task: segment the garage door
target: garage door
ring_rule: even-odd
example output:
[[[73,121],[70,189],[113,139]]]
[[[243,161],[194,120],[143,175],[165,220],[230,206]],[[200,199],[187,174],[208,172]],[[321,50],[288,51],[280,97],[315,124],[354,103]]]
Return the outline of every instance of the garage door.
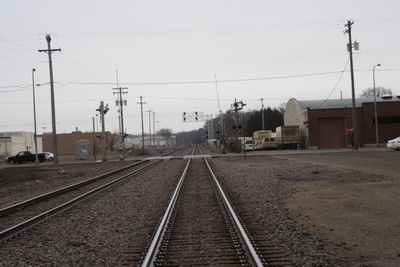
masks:
[[[344,118],[328,118],[326,119],[318,119],[319,139],[319,148],[338,148],[345,147],[345,127]]]

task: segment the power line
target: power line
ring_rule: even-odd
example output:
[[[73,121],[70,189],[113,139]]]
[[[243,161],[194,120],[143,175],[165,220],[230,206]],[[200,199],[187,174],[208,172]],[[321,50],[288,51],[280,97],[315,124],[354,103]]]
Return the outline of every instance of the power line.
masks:
[[[287,75],[264,77],[251,78],[235,79],[231,79],[217,80],[218,83],[225,83],[246,82],[267,80],[282,79],[297,78],[317,76],[327,75],[340,73],[343,71],[332,71],[324,72],[310,73],[291,75]],[[200,80],[198,81],[180,81],[158,82],[124,82],[123,85],[175,85],[198,84],[215,84],[216,80]],[[54,82],[62,86],[77,85],[110,85],[115,84],[110,82],[81,82]]]
[[[343,70],[334,86],[332,90],[331,90],[329,94],[326,98],[319,106],[319,107],[323,106],[326,102],[331,96],[336,89],[340,82],[346,70],[350,60],[349,58],[346,62],[346,63]]]
[[[198,84],[215,84],[215,82],[220,83],[250,82],[254,81],[273,80],[308,77],[328,75],[342,73],[342,70],[338,71],[330,71],[324,72],[310,73],[290,75],[286,75],[265,77],[251,78],[234,79],[216,80],[218,81],[212,80],[184,81],[156,82],[125,82],[122,84],[129,85],[175,85]],[[83,85],[114,85],[116,82],[88,82],[72,81],[70,82],[53,82],[60,86]],[[1,89],[22,88],[26,88],[32,85],[6,85],[4,86],[0,86],[0,93],[6,91],[2,91]],[[383,69],[378,71],[399,71],[400,68],[391,68],[389,69]],[[362,69],[353,71],[357,72],[366,72],[371,71],[368,69]],[[50,85],[50,82],[40,83],[40,86]]]

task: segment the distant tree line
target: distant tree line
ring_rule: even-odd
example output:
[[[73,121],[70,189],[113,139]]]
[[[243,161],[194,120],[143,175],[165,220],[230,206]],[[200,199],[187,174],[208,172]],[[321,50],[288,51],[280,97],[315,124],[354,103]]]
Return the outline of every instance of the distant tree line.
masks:
[[[377,86],[375,89],[376,96],[379,97],[383,96],[384,95],[393,95],[393,92],[391,88],[389,88]],[[370,87],[369,88],[365,88],[360,95],[361,98],[373,98],[374,96],[374,88]]]
[[[222,139],[221,122],[221,118],[219,116],[210,120],[206,121],[204,127],[197,130],[193,130],[188,132],[179,132],[175,134],[177,145],[183,145],[198,144],[202,143],[206,140],[211,138],[218,139]],[[252,136],[254,131],[262,130],[262,115],[261,110],[252,110],[250,111],[241,111],[237,113],[238,121],[238,125],[240,126],[239,133],[240,136]],[[270,130],[275,131],[276,127],[283,125],[284,106],[277,108],[268,107],[264,109],[264,126],[265,130]],[[235,112],[230,110],[222,114],[223,128],[224,137],[232,137],[236,136],[236,116]]]
[[[252,136],[254,131],[262,130],[262,114],[261,110],[252,110],[250,111],[240,111],[236,114],[232,111],[228,111],[223,114],[223,124],[224,128],[223,130],[225,136],[236,136],[236,116],[238,117],[239,133],[240,136]],[[264,109],[264,130],[270,130],[275,131],[276,127],[283,125],[283,118],[284,108],[274,108],[268,107]],[[205,126],[209,133],[209,137],[212,137],[217,139],[221,139],[221,121],[220,117],[212,119],[212,126],[211,124],[211,120],[206,122]]]

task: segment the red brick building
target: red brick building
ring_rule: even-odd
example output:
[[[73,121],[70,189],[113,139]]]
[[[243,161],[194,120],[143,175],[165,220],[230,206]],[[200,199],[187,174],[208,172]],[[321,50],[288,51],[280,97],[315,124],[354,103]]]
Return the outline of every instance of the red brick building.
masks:
[[[284,118],[284,125],[298,125],[300,129],[301,141],[301,146],[307,148],[334,148],[347,147],[351,146],[352,138],[352,99],[324,100],[299,101],[293,98],[287,102]],[[394,97],[390,98],[377,98],[377,108],[379,143],[384,144],[390,139],[400,136],[400,97]],[[376,143],[375,134],[374,105],[373,99],[365,98],[356,99],[356,113],[359,142],[361,146],[372,145]]]
[[[84,133],[80,132],[73,132],[71,133],[67,133],[57,134],[57,146],[58,154],[62,156],[65,155],[75,155],[75,142],[78,140],[85,140],[89,141],[90,150],[92,153],[94,142],[96,145],[96,153],[101,153],[102,149],[101,145],[102,145],[101,139],[96,137],[96,133],[88,132]],[[46,133],[42,135],[43,151],[48,152],[53,152],[52,145],[52,133]],[[107,149],[110,150],[110,146],[112,147],[117,144],[116,135],[109,133],[111,132],[106,132],[106,139]],[[98,137],[102,133],[97,133]]]

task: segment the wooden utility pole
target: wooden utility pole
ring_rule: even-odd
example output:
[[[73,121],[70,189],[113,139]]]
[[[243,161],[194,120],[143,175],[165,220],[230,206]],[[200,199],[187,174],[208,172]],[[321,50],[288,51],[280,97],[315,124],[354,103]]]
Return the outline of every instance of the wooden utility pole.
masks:
[[[220,117],[220,140],[224,142],[225,142],[224,137],[224,132],[223,117],[223,113],[220,106],[220,103],[218,90],[218,86],[216,74],[215,75],[215,84],[217,96],[218,106]]]
[[[119,106],[120,114],[120,121],[119,119],[120,125],[121,146],[120,149],[121,149],[120,160],[124,160],[124,152],[125,154],[124,143],[125,135],[124,131],[123,112],[123,106],[126,105],[126,100],[123,100],[122,97],[123,94],[127,94],[128,87],[118,87],[117,88],[113,88],[113,94],[117,94],[118,96],[117,105]]]
[[[156,145],[155,139],[156,135],[155,122],[155,113],[153,110],[153,145]]]
[[[150,146],[152,144],[151,139],[152,141],[151,135],[151,131],[152,133],[151,128],[151,114],[152,110],[147,110],[146,112],[150,113],[149,114],[149,142]]]
[[[353,47],[351,33],[351,26],[355,23],[349,20],[345,26],[347,27],[346,33],[348,33],[349,38],[349,42],[347,46],[350,56],[350,61],[351,77],[352,97],[352,121],[353,129],[352,133],[353,135],[354,149],[357,150],[359,146],[358,132],[357,121],[356,111],[355,94],[354,76],[353,65],[353,58],[352,51]]]
[[[52,59],[52,55],[51,57],[52,52],[56,52],[57,51],[61,52],[61,49],[51,49],[51,39],[50,34],[47,34],[46,37],[48,47],[47,49],[37,50],[40,52],[44,52],[48,54],[49,62],[50,81],[51,97],[51,104],[52,126],[52,142],[54,157],[54,165],[58,165],[58,155],[57,143],[56,126],[55,107],[54,86],[53,76]]]
[[[143,114],[143,104],[146,104],[146,102],[143,102],[142,98],[143,99],[141,95],[140,98],[140,102],[138,102],[136,103],[141,105],[141,118],[142,134],[142,149],[144,149],[144,129]]]
[[[96,135],[95,122],[95,117],[92,117],[93,127],[93,157],[95,161],[96,159],[96,137],[97,139]]]

